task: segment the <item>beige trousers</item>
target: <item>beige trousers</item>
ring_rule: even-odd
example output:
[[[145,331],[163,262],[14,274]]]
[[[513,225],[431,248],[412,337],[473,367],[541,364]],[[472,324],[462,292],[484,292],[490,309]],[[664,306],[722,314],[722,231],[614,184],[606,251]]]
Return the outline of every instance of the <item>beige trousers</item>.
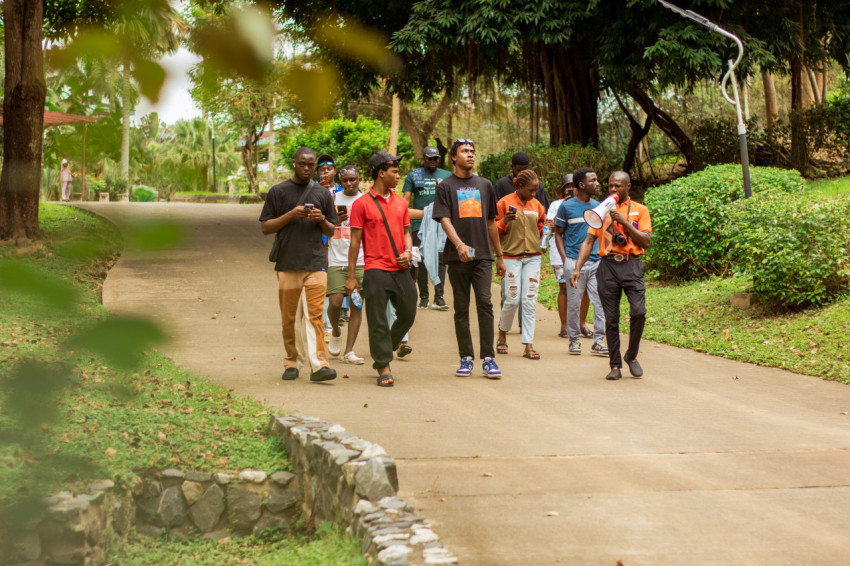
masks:
[[[327,274],[323,271],[299,271],[278,272],[279,297],[282,325],[282,334],[286,355],[284,361],[284,369],[308,367],[310,374],[323,367],[329,367],[327,351],[324,337],[323,308],[327,284]]]

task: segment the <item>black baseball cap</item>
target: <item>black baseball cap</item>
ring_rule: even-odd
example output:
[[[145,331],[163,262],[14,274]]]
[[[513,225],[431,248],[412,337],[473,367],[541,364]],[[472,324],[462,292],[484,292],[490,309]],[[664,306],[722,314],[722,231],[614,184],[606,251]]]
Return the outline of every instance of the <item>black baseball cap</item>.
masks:
[[[433,158],[441,156],[437,147],[431,146],[427,146],[423,148],[422,154],[423,152],[423,157],[428,158]]]
[[[370,158],[368,163],[371,171],[375,171],[385,164],[398,164],[402,158],[402,156],[393,156],[388,152],[383,150],[374,153]]]
[[[567,185],[570,184],[574,184],[573,178],[573,174],[566,174],[562,177],[561,186],[562,188]]]
[[[335,167],[335,163],[333,157],[328,154],[322,154],[317,161],[317,167],[320,167],[324,165],[330,165]]]

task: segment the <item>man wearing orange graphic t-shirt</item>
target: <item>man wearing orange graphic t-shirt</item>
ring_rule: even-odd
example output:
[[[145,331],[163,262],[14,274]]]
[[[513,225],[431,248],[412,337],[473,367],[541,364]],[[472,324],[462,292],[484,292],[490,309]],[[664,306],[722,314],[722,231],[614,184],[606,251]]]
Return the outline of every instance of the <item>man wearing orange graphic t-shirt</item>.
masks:
[[[619,198],[617,208],[606,215],[601,229],[588,229],[588,235],[579,252],[575,267],[570,279],[571,285],[576,288],[582,266],[587,261],[595,241],[599,240],[598,254],[601,258],[596,277],[598,290],[606,320],[606,335],[609,352],[609,362],[611,370],[605,377],[609,380],[620,380],[622,363],[626,362],[633,377],[639,378],[644,374],[637,357],[646,317],[643,255],[651,243],[651,218],[646,206],[629,199],[630,177],[626,172],[618,171],[609,176],[609,195],[617,194]],[[625,354],[621,359],[619,337],[620,299],[624,291],[630,306],[630,321],[629,344]]]

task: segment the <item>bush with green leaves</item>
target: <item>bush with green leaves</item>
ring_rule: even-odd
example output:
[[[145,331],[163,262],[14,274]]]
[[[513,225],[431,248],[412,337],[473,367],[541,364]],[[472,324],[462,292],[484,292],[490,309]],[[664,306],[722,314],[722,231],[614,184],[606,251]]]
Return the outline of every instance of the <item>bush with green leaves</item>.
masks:
[[[650,189],[644,198],[651,214],[653,230],[651,247],[647,251],[648,268],[658,271],[660,277],[667,279],[691,279],[715,275],[724,276],[732,266],[729,253],[735,238],[731,230],[727,229],[731,204],[744,198],[742,173],[740,165],[729,164],[710,167],[664,185]],[[754,166],[750,169],[753,193],[757,195],[804,193],[805,183],[797,171]]]
[[[774,193],[737,203],[730,207],[730,217],[726,227],[729,240],[733,242],[730,254],[737,267],[753,275],[753,288],[762,303],[773,309],[797,309],[825,304],[847,290],[850,283],[850,201],[840,197],[827,197],[817,194],[778,195]]]
[[[91,198],[95,198],[97,193],[107,190],[106,185],[106,181],[103,179],[87,176],[87,189],[91,197]]]
[[[106,176],[105,181],[105,187],[110,196],[110,201],[117,201],[120,195],[127,193],[129,184],[127,180],[121,177]]]
[[[514,148],[488,157],[478,166],[478,174],[490,180],[494,183],[500,178],[510,173],[511,156],[518,151],[523,151],[529,155],[531,163],[530,167],[538,176],[544,184],[550,199],[558,198],[563,175],[572,172],[581,167],[590,167],[596,170],[600,179],[606,178],[609,172],[607,161],[603,153],[591,146],[584,147],[575,144],[556,147],[532,146],[521,149]]]
[[[364,179],[371,179],[367,161],[374,152],[385,149],[390,129],[378,120],[360,116],[354,121],[343,118],[326,120],[313,127],[300,129],[283,143],[281,154],[287,164],[291,163],[298,148],[304,146],[311,147],[319,155],[326,153],[333,156],[338,169],[349,163],[358,167]],[[402,176],[420,165],[413,159],[414,153],[411,138],[405,133],[400,131],[397,153],[403,156],[400,168]]]
[[[136,202],[152,202],[156,201],[157,195],[157,190],[151,187],[140,185],[136,185],[133,189],[131,201]]]

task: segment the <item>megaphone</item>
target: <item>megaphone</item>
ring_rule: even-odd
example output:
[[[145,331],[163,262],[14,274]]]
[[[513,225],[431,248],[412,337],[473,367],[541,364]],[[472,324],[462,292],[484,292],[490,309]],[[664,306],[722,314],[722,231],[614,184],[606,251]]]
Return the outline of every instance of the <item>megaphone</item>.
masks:
[[[602,227],[606,215],[611,211],[616,209],[619,199],[618,194],[612,194],[601,202],[598,206],[590,210],[586,210],[583,215],[584,220],[592,229],[598,229]]]

